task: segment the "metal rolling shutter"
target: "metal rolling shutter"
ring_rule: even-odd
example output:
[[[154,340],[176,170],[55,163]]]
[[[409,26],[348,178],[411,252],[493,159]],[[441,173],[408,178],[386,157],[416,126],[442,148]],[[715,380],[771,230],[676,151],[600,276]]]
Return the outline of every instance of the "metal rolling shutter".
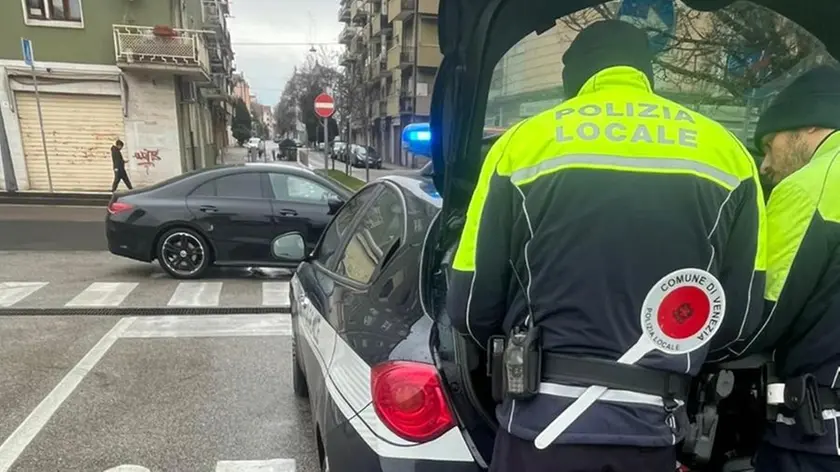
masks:
[[[40,97],[50,169],[54,191],[108,192],[113,178],[113,168],[110,155],[110,148],[116,139],[121,138],[124,133],[123,117],[120,97],[113,96],[41,93]],[[29,92],[15,92],[30,190],[49,191],[45,159],[41,139],[35,95]]]

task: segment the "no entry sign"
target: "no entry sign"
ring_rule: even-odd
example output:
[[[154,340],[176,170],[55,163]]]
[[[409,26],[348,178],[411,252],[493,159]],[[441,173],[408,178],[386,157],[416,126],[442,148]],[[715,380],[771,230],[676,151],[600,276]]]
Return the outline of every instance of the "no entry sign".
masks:
[[[635,364],[650,352],[658,351],[668,355],[688,354],[707,345],[718,331],[724,318],[726,303],[723,287],[713,274],[701,269],[686,268],[677,270],[660,279],[649,291],[643,303],[640,320],[642,334],[638,341],[616,361],[621,364]],[[546,448],[598,399],[609,389],[602,386],[591,386],[536,437],[535,446],[539,449]]]
[[[335,108],[335,104],[333,98],[329,95],[325,93],[321,93],[315,98],[314,103],[314,108],[316,115],[322,118],[328,118],[334,114]]]

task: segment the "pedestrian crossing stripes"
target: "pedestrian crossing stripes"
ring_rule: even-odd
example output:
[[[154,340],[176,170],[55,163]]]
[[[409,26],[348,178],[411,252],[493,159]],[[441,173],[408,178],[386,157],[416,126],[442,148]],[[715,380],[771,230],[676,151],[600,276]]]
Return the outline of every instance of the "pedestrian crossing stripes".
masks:
[[[70,307],[86,307],[119,306],[122,301],[138,286],[138,283],[103,283],[98,282],[93,283],[71,300],[64,305]]]
[[[169,301],[167,306],[218,306],[222,287],[222,282],[184,282],[179,284]]]
[[[48,284],[44,282],[6,282],[4,283],[0,283],[0,308],[10,307],[19,302]]]
[[[210,281],[179,281],[168,279],[164,280],[147,280],[139,282],[98,282],[86,283],[64,282],[16,281],[0,282],[0,309],[39,308],[110,308],[125,307],[129,308],[158,307],[188,308],[211,307],[268,307],[289,308],[289,281],[259,281],[250,280]]]

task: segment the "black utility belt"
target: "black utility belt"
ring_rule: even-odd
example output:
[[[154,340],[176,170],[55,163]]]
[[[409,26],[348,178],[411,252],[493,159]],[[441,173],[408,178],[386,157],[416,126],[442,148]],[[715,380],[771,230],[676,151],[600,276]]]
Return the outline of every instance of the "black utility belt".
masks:
[[[646,394],[674,400],[685,400],[688,396],[691,387],[692,377],[687,375],[652,369],[634,365],[620,364],[614,361],[602,359],[576,357],[553,353],[543,353],[542,377],[543,381],[560,384],[596,385],[614,389]]]
[[[815,377],[809,373],[801,376],[788,379],[782,383],[771,383],[767,385],[766,396],[768,420],[775,422],[777,414],[794,418],[796,424],[805,435],[816,437],[824,436],[827,432],[822,414],[823,410],[840,409],[840,390],[818,384]]]
[[[679,405],[678,399],[684,402],[688,397],[692,382],[691,376],[631,365],[621,364],[613,360],[571,356],[543,351],[540,340],[541,336],[539,327],[531,326],[525,329],[517,328],[508,336],[492,336],[488,343],[487,375],[491,378],[491,391],[495,401],[500,402],[504,399],[526,400],[538,395],[540,381],[561,384],[573,384],[587,386],[601,386],[610,389],[627,391],[661,397],[666,410],[675,410]]]

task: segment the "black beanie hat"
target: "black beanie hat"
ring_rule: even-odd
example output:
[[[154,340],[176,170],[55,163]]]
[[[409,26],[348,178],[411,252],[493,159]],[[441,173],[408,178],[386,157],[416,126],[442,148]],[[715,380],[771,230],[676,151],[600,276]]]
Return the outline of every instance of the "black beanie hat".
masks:
[[[644,73],[653,85],[653,69],[652,64],[653,56],[650,50],[647,35],[644,31],[629,23],[618,20],[603,20],[592,24],[583,29],[572,42],[563,56],[563,82],[566,99],[577,95],[587,80],[603,69],[615,66],[627,66],[635,68]]]
[[[773,133],[811,127],[818,127],[830,129],[840,129],[840,69],[830,66],[819,66],[801,75],[777,95],[770,106],[760,116],[754,137],[754,143],[758,150],[763,149],[762,138]]]

